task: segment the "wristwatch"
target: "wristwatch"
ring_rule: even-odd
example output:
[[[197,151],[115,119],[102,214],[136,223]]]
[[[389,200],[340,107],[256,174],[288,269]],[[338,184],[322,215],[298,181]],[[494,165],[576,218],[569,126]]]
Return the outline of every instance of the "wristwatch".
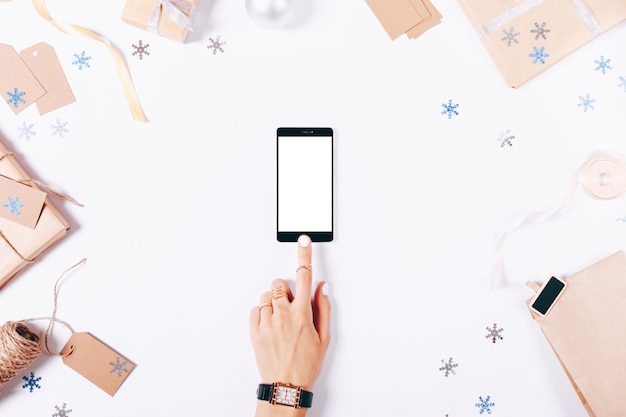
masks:
[[[276,382],[272,384],[259,384],[257,391],[257,399],[260,400],[268,401],[272,404],[276,404],[288,406],[295,408],[310,408],[312,404],[313,393],[305,390],[300,387],[285,383]]]

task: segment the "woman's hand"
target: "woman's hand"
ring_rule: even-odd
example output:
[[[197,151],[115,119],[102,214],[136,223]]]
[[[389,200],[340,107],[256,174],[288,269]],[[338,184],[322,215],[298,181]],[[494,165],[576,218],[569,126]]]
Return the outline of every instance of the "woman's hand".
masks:
[[[312,280],[312,248],[310,237],[303,235],[298,238],[298,264],[296,279],[295,296],[284,279],[275,279],[271,285],[272,291],[262,293],[259,306],[252,309],[250,317],[250,332],[262,383],[271,384],[275,382],[286,383],[297,386],[309,391],[313,390],[314,384],[321,371],[324,359],[330,340],[330,302],[326,292],[326,282],[320,282],[311,300]],[[285,415],[289,408],[279,405],[271,405],[265,401],[260,401],[256,416]],[[305,413],[305,409],[299,409],[301,416]]]

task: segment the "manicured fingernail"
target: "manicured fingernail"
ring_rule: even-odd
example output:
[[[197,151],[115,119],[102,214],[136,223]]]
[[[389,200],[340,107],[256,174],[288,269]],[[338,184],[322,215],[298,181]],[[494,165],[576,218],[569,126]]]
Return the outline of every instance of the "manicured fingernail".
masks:
[[[326,296],[328,296],[328,284],[326,283],[324,283],[321,290],[323,295]]]
[[[311,242],[310,238],[306,235],[302,235],[298,237],[298,242],[300,246],[300,247],[304,248],[308,247]]]

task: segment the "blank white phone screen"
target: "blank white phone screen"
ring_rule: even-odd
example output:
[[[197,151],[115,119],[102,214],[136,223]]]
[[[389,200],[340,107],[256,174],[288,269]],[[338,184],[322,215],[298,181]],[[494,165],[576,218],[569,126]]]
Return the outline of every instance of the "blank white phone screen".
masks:
[[[332,232],[332,136],[278,136],[278,232]]]

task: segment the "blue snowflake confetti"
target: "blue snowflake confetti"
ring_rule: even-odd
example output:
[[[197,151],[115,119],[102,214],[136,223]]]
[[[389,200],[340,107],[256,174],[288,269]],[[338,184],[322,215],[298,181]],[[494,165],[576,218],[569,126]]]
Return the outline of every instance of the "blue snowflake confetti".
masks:
[[[26,140],[30,140],[32,135],[33,136],[37,134],[36,133],[33,128],[34,128],[34,124],[27,124],[26,122],[22,122],[22,125],[17,128],[17,129],[19,133],[19,138],[25,138]]]
[[[447,104],[442,102],[442,106],[444,110],[440,113],[443,115],[447,115],[448,119],[451,119],[453,115],[459,115],[458,111],[457,110],[459,106],[459,104],[454,104],[450,99]]]
[[[207,47],[207,49],[212,50],[214,56],[218,51],[222,53],[224,52],[223,46],[227,43],[225,42],[220,40],[220,36],[217,36],[216,40],[211,37],[209,39],[210,44]]]
[[[546,23],[544,21],[540,26],[536,21],[534,24],[535,28],[530,31],[535,34],[535,40],[538,40],[540,37],[545,40],[547,39],[546,34],[550,33],[550,29],[549,29],[545,27]]]
[[[479,414],[482,414],[486,412],[487,414],[491,414],[492,410],[492,409],[495,405],[496,404],[490,401],[490,396],[485,397],[484,400],[482,396],[479,397],[479,402],[474,405],[478,408],[479,408]]]
[[[128,373],[129,371],[125,367],[128,363],[127,361],[121,362],[119,357],[117,357],[115,362],[110,362],[109,365],[112,366],[111,374],[116,373],[118,377],[122,377],[124,373]]]
[[[619,85],[618,83],[618,87],[624,88],[623,89],[623,91],[626,92],[626,77],[621,76],[619,77],[620,83]]]
[[[87,56],[85,55],[85,51],[82,51],[80,55],[74,53],[75,61],[72,62],[73,65],[77,65],[79,70],[81,70],[86,67],[86,68],[90,68],[89,60],[90,61],[91,60],[91,56]]]
[[[622,216],[616,219],[617,222],[622,224],[626,224],[626,216]]]
[[[35,377],[35,376],[34,372],[30,372],[30,376],[23,376],[23,380],[27,382],[21,386],[24,389],[28,389],[31,393],[33,392],[35,388],[40,389],[42,389],[38,382],[43,378],[39,377]]]
[[[502,328],[498,328],[496,322],[495,324],[494,322],[493,327],[485,327],[488,332],[486,336],[487,339],[491,339],[493,343],[496,343],[497,339],[501,340],[503,339],[502,332],[505,330]]]
[[[56,412],[51,416],[54,417],[69,417],[69,415],[72,411],[71,409],[67,409],[67,407],[66,403],[63,403],[61,407],[55,405]]]
[[[50,125],[52,129],[52,135],[54,136],[58,135],[62,139],[66,133],[69,133],[69,130],[65,127],[67,126],[67,122],[62,123],[58,118],[55,123],[57,124]]]
[[[23,205],[20,201],[19,203],[19,196],[17,196],[13,201],[11,197],[8,197],[9,202],[5,204],[4,205],[5,208],[9,209],[8,214],[10,215],[17,214],[18,216],[22,214],[21,213],[20,209],[24,207],[24,203]]]
[[[23,91],[19,91],[19,89],[18,88],[14,88],[13,92],[7,92],[8,97],[9,97],[7,101],[8,104],[12,104],[14,108],[16,108],[21,104],[25,104],[23,97],[26,93]]]
[[[596,100],[597,99],[591,98],[589,93],[587,93],[586,96],[579,96],[580,102],[577,107],[583,107],[584,112],[587,112],[589,109],[594,110],[595,108],[593,104]]]
[[[594,61],[597,65],[597,66],[594,71],[599,71],[603,72],[601,73],[605,75],[607,70],[611,70],[613,68],[609,65],[612,59],[605,59],[603,55],[602,55],[599,60],[594,60]]]
[[[538,64],[536,63],[541,62],[541,64],[545,64],[545,59],[549,57],[550,55],[546,53],[544,47],[537,48],[535,45],[533,48],[533,53],[529,53],[529,57],[533,58],[533,64]]]
[[[515,31],[514,27],[511,27],[509,30],[505,29],[503,31],[504,35],[501,39],[501,41],[506,41],[508,46],[511,46],[513,42],[515,43],[519,43],[518,39],[517,38],[520,34],[521,33]]]
[[[449,358],[447,362],[446,361],[442,359],[441,362],[443,366],[439,368],[439,370],[444,372],[444,376],[447,377],[451,374],[456,375],[456,374],[455,368],[459,367],[458,366],[458,364],[453,362],[453,358]]]

